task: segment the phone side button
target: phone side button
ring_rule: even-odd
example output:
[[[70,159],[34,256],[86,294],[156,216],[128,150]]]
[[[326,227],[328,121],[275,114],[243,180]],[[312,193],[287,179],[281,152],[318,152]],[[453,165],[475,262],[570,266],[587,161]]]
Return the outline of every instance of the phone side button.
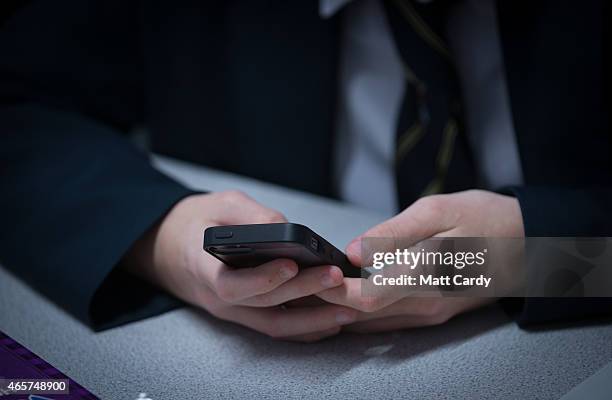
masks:
[[[233,232],[229,231],[227,232],[219,232],[215,233],[215,238],[218,239],[228,239],[233,237]]]

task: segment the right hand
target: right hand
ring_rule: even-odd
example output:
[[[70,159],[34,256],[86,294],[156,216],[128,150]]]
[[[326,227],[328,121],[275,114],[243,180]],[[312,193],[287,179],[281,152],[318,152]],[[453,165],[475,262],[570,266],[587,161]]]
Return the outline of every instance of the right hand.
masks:
[[[217,193],[189,196],[179,202],[152,228],[135,243],[124,259],[125,266],[132,272],[167,290],[190,304],[203,308],[216,317],[243,325],[275,338],[303,341],[314,341],[337,334],[343,325],[353,322],[358,312],[354,309],[338,305],[327,304],[303,307],[277,307],[287,302],[311,295],[343,284],[343,274],[337,266],[321,266],[308,268],[298,273],[298,267],[292,260],[280,259],[266,263],[254,268],[232,269],[202,250],[203,232],[208,226],[260,223],[275,223],[286,222],[285,216],[261,205],[243,193],[235,191]]]

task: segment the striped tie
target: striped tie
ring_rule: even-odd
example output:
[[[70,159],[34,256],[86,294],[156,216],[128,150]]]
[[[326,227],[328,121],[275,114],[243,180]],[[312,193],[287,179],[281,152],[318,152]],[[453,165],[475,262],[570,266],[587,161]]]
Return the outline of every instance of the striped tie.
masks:
[[[420,197],[432,194],[457,191],[475,187],[476,179],[473,165],[462,124],[459,92],[451,54],[440,32],[444,32],[447,2],[435,1],[429,4],[414,4],[408,0],[386,0],[385,7],[395,42],[404,64],[407,87],[401,107],[396,134],[396,174],[399,203],[403,209]]]

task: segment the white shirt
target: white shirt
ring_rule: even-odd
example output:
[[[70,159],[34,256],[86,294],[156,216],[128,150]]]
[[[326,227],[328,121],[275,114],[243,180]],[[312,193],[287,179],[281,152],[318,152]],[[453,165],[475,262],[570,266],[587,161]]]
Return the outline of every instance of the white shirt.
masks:
[[[394,161],[396,124],[405,87],[403,63],[395,46],[382,5],[378,0],[320,0],[320,16],[329,17],[343,8],[337,108],[337,138],[335,158],[335,180],[341,197],[346,201],[390,215],[397,213]],[[495,12],[494,0],[464,0],[457,3],[451,11],[448,27],[450,41],[449,46],[455,57],[466,113],[467,132],[483,186],[490,189],[522,182],[522,175],[509,104]]]

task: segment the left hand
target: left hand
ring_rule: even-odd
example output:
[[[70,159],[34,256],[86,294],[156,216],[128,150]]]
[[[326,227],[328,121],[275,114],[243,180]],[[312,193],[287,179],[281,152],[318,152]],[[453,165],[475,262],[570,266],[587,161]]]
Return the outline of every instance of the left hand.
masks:
[[[417,242],[432,237],[524,237],[524,231],[521,211],[517,199],[487,191],[471,190],[450,194],[429,196],[420,199],[396,216],[372,228],[352,241],[346,249],[347,256],[354,265],[361,265],[361,237],[379,237],[403,239],[410,238]],[[363,332],[383,331],[441,324],[456,315],[495,301],[495,298],[453,297],[407,297],[405,291],[400,295],[368,297],[362,296],[360,278],[344,278],[344,284],[315,294],[320,298],[328,302],[353,308],[359,310],[356,322],[346,326],[342,329]]]

